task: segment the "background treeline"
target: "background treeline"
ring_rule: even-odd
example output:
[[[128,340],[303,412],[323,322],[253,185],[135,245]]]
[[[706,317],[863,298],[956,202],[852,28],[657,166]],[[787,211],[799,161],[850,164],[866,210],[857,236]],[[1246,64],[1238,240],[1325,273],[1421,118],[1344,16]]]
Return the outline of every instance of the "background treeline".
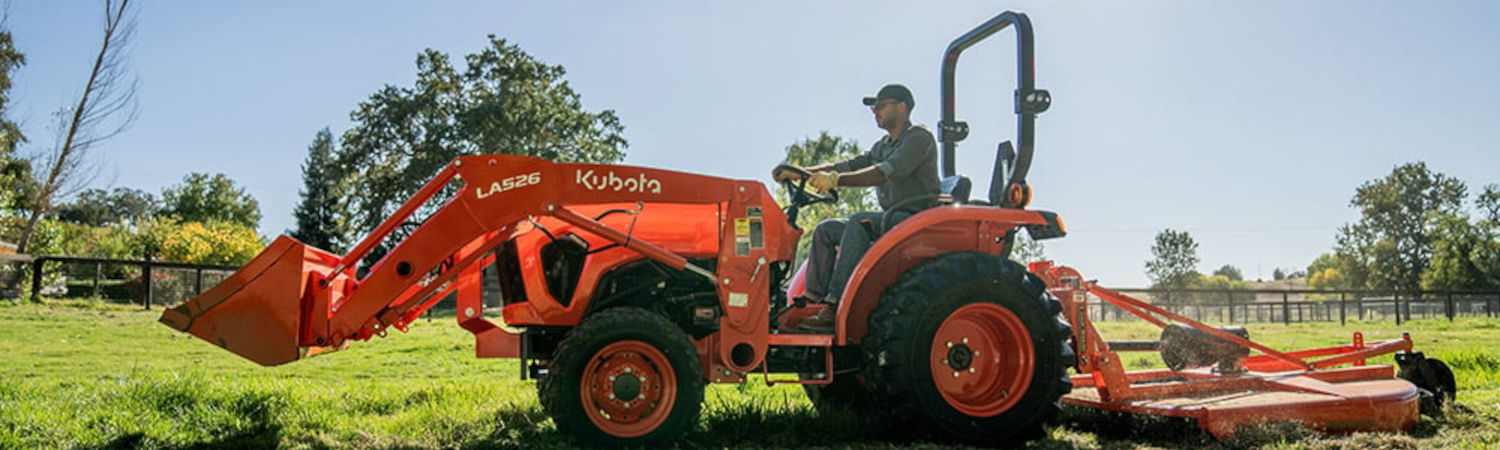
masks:
[[[1362,213],[1360,219],[1339,228],[1332,250],[1319,256],[1304,270],[1276,268],[1274,280],[1302,279],[1307,288],[1337,290],[1360,289],[1410,292],[1420,290],[1500,291],[1500,185],[1488,184],[1471,199],[1468,186],[1458,179],[1431,170],[1421,161],[1396,166],[1389,175],[1359,185],[1349,205]],[[1198,272],[1197,243],[1188,232],[1168,229],[1158,233],[1145,269],[1154,289],[1252,289],[1244,280],[1238,268],[1227,264],[1209,276]],[[1196,302],[1224,301],[1223,294],[1179,295],[1177,300]]]

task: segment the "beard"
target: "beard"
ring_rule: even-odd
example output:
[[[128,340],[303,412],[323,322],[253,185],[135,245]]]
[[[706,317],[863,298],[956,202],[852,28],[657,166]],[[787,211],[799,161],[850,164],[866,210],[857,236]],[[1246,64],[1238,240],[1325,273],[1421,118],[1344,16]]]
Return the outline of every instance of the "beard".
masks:
[[[896,127],[902,122],[901,118],[894,114],[891,115],[877,118],[877,124],[879,128],[886,130],[891,130]]]

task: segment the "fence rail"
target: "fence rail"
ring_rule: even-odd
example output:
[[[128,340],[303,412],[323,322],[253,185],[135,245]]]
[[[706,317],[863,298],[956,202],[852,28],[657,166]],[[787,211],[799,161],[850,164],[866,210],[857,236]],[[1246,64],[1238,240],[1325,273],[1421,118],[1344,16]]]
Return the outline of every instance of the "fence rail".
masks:
[[[1372,289],[1340,290],[1291,289],[1226,290],[1189,289],[1183,290],[1164,290],[1140,288],[1113,289],[1199,321],[1231,323],[1276,322],[1338,322],[1343,325],[1350,317],[1362,320],[1392,318],[1398,325],[1413,318],[1444,317],[1452,321],[1455,317],[1500,317],[1500,291],[1470,290],[1379,290]],[[1090,303],[1090,315],[1095,320],[1133,320],[1134,316],[1108,303],[1100,301]]]
[[[39,255],[31,255],[29,261],[32,279],[30,294],[33,301],[39,300],[43,287],[43,279],[47,263],[80,264],[90,264],[94,266],[92,285],[92,294],[98,296],[101,292],[101,283],[104,265],[140,267],[141,293],[140,300],[144,308],[149,310],[156,296],[155,286],[157,279],[157,269],[193,270],[193,286],[188,298],[204,291],[205,271],[209,271],[211,276],[221,279],[229,273],[239,269],[239,266],[170,262],[156,261],[150,258],[138,260]],[[185,287],[179,290],[186,291]]]
[[[1284,289],[1232,290],[1198,289],[1166,290],[1139,288],[1119,288],[1114,290],[1160,306],[1178,314],[1203,322],[1235,323],[1276,322],[1345,322],[1349,319],[1378,320],[1393,319],[1398,325],[1413,318],[1500,317],[1500,291],[1450,290],[1340,290]],[[139,267],[139,290],[126,293],[130,301],[139,301],[146,310],[156,303],[176,303],[197,295],[237,270],[238,266],[156,261],[152,259],[133,260],[43,255],[5,255],[12,261],[23,261],[31,265],[31,299],[38,300],[42,292],[44,270],[48,263],[93,265],[91,291],[94,296],[100,296],[104,266]],[[1096,299],[1089,304],[1089,316],[1097,321],[1120,320],[1136,320],[1135,316],[1108,303]],[[163,270],[191,273],[191,285],[181,276],[159,276]],[[157,283],[166,283],[167,298],[160,298]]]

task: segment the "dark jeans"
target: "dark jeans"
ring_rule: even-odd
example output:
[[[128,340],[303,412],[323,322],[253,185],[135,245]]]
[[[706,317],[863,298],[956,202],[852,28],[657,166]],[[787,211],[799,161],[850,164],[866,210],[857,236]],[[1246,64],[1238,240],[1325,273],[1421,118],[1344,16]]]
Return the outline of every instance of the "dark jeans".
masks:
[[[859,222],[868,219],[878,227],[883,213],[873,212],[859,212],[846,219],[828,219],[818,224],[813,232],[806,277],[806,295],[813,299],[823,299],[836,304],[841,298],[844,288],[858,263],[873,243],[874,239]],[[903,211],[892,214],[892,225],[912,215]]]

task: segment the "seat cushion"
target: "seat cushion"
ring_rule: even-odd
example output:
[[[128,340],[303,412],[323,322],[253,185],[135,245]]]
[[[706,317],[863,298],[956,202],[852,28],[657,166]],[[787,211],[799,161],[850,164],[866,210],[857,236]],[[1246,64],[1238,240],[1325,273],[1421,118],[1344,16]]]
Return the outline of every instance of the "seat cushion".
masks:
[[[967,203],[972,189],[972,182],[966,175],[957,175],[942,178],[940,181],[940,189],[941,193],[951,196],[957,204]]]

